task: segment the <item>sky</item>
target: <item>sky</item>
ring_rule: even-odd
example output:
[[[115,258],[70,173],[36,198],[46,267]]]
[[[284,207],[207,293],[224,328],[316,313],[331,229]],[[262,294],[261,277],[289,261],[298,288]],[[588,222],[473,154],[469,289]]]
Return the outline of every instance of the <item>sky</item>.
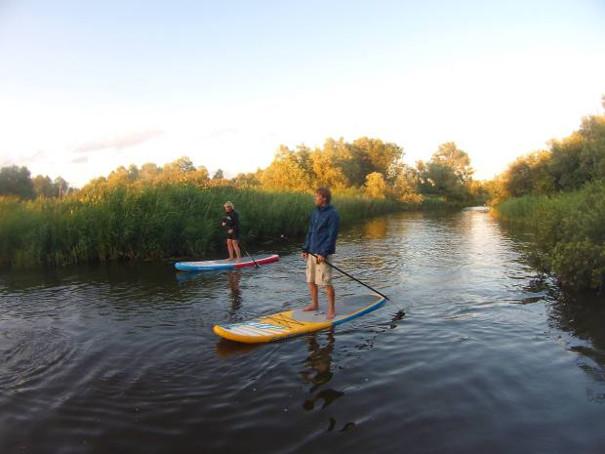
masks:
[[[227,177],[269,166],[279,145],[320,147],[328,137],[350,141],[365,135],[402,146],[407,164],[429,159],[441,143],[452,141],[469,154],[477,179],[491,179],[519,156],[548,146],[548,140],[565,137],[578,128],[583,116],[602,114],[601,96],[605,93],[605,1],[577,0],[342,1],[204,1],[136,1],[0,0],[0,166],[26,166],[33,175],[61,176],[78,188],[93,178],[107,175],[118,166],[151,162],[162,165],[187,155],[196,166],[204,165],[212,173],[221,168]]]

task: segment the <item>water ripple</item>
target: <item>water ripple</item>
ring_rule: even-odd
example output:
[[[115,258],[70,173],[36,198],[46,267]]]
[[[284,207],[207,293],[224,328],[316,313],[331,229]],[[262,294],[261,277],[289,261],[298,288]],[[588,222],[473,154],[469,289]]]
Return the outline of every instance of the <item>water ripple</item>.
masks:
[[[0,325],[0,355],[2,359],[0,367],[0,386],[6,393],[10,394],[28,389],[35,383],[43,382],[46,375],[52,374],[54,370],[58,370],[72,359],[76,351],[76,346],[72,338],[69,334],[58,327],[46,324],[34,324],[16,320],[3,320]]]
[[[0,274],[0,452],[137,452],[145,445],[145,452],[248,452],[253,449],[274,452],[401,452],[550,452],[593,452],[605,443],[605,437],[593,423],[605,417],[605,339],[602,328],[605,317],[602,300],[589,307],[564,298],[549,279],[535,272],[523,259],[524,243],[481,210],[445,214],[411,213],[375,219],[342,232],[333,262],[345,271],[390,296],[390,301],[380,310],[330,330],[267,345],[249,346],[218,340],[211,330],[214,323],[242,320],[306,304],[308,296],[298,245],[272,245],[282,260],[266,267],[227,272],[189,274],[175,273],[171,263],[143,264],[108,264],[49,272]],[[334,279],[338,297],[369,292],[358,283],[337,273]]]

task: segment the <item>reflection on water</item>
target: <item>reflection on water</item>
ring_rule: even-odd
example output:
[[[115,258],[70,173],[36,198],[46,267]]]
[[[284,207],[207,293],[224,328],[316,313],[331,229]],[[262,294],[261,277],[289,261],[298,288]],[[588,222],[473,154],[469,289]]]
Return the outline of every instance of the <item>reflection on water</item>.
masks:
[[[551,293],[556,297],[551,300],[549,315],[552,324],[558,332],[562,331],[567,334],[563,339],[567,348],[571,351],[579,355],[577,365],[594,380],[605,384],[605,297],[592,295],[565,295],[555,290]],[[605,403],[605,392],[588,387],[587,394],[591,400]]]
[[[538,271],[522,285],[529,295],[518,302],[524,304],[545,303],[548,310],[549,323],[554,328],[557,337],[561,338],[563,333],[570,335],[565,341],[566,346],[570,351],[580,354],[578,364],[581,369],[588,373],[595,379],[605,382],[605,320],[605,295],[597,295],[589,293],[572,294],[563,292],[556,284],[556,279]],[[508,225],[502,225],[503,230],[515,240],[519,250],[529,261],[535,252],[531,245],[531,234],[519,228]]]
[[[230,313],[232,317],[237,313],[241,306],[242,300],[241,292],[240,288],[241,274],[241,270],[236,270],[227,272],[229,285],[231,302],[231,306]]]
[[[250,352],[256,349],[264,347],[262,344],[250,344],[240,343],[229,341],[224,339],[220,339],[215,343],[215,348],[216,354],[220,357],[225,358],[236,355],[240,354],[242,355]]]
[[[386,217],[380,217],[378,218],[372,219],[363,224],[363,237],[367,240],[379,240],[385,238],[387,234],[388,225],[388,221]]]
[[[605,436],[598,422],[605,418],[605,305],[602,300],[560,295],[549,278],[534,271],[524,258],[528,238],[511,233],[485,212],[470,210],[453,213],[406,213],[373,220],[342,231],[334,264],[392,298],[383,308],[330,330],[270,344],[246,345],[218,339],[211,331],[214,324],[248,319],[305,304],[309,297],[297,244],[275,245],[254,254],[280,253],[281,261],[264,267],[209,273],[175,273],[172,263],[108,264],[43,272],[11,272],[0,276],[0,452],[140,452],[143,445],[148,452],[402,452],[602,452]],[[357,283],[341,275],[335,277],[337,296],[369,292]]]
[[[566,296],[562,295],[552,307],[550,314],[557,323],[557,327],[565,331],[569,331],[575,337],[582,340],[590,342],[595,349],[600,352],[605,352],[605,298],[591,295],[575,296]]]
[[[335,339],[334,330],[332,329],[323,334],[314,333],[307,336],[306,340],[308,345],[309,354],[304,363],[305,368],[299,373],[303,383],[310,385],[309,389],[310,397],[304,400],[302,407],[305,411],[309,412],[315,410],[324,410],[346,394],[343,392],[327,386],[333,377],[332,355],[335,347]],[[327,431],[330,432],[336,430],[343,432],[351,429],[356,426],[354,422],[345,422],[339,430],[337,421],[334,416],[330,416]],[[325,345],[320,344],[320,337],[325,337]]]
[[[307,339],[309,350],[309,355],[304,363],[308,368],[300,372],[304,383],[311,384],[310,392],[313,393],[321,386],[329,382],[333,375],[331,370],[332,354],[334,347],[334,334],[332,329],[327,334],[327,343],[322,347],[318,341],[318,337],[316,333],[309,335]],[[313,400],[306,402],[311,402],[310,408],[313,408]],[[307,404],[305,408],[309,409]]]

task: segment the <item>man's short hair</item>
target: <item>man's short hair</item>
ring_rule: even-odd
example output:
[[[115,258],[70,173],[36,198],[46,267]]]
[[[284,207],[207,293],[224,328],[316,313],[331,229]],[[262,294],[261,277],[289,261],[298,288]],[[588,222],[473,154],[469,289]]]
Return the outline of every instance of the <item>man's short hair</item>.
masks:
[[[325,199],[327,204],[329,204],[331,201],[331,190],[326,187],[319,187],[316,191],[316,193],[320,195]]]

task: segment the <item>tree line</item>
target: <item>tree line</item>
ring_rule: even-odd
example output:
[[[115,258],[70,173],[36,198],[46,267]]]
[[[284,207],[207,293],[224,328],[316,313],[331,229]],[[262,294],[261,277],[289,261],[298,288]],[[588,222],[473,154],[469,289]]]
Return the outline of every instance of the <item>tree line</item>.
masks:
[[[576,291],[590,289],[605,293],[605,114],[584,117],[578,130],[566,137],[551,141],[548,149],[536,151],[520,157],[511,164],[505,172],[492,182],[493,196],[499,216],[510,223],[523,225],[533,232],[533,249],[530,255],[535,265],[542,270],[555,276],[562,286]]]
[[[530,195],[549,195],[578,190],[588,183],[605,179],[605,115],[587,117],[582,120],[580,128],[567,137],[557,140],[552,140],[548,149],[536,151],[522,156],[515,160],[499,178],[501,189],[499,195],[500,199]]]
[[[28,199],[39,197],[60,197],[72,193],[85,197],[92,197],[116,187],[167,184],[190,184],[201,187],[232,186],[239,188],[292,192],[308,192],[319,186],[328,186],[337,194],[394,200],[419,205],[424,199],[440,199],[447,203],[465,204],[486,202],[487,196],[487,186],[473,179],[473,170],[469,156],[453,142],[442,143],[427,162],[418,161],[415,167],[403,162],[404,153],[402,147],[376,138],[362,137],[350,142],[328,138],[321,147],[310,148],[302,144],[292,149],[284,145],[279,147],[270,165],[255,172],[241,173],[233,178],[226,179],[221,168],[211,176],[205,166],[195,166],[189,157],[182,157],[161,167],[153,163],[147,163],[139,167],[133,164],[127,167],[120,166],[105,177],[100,177],[92,180],[79,190],[70,187],[64,179],[59,177],[52,182],[49,177],[38,176],[31,178],[27,167],[5,167],[0,172],[0,195],[10,195]]]
[[[265,169],[258,172],[255,176],[261,186],[271,189],[284,188],[293,191],[305,191],[318,186],[328,186],[339,192],[366,196],[370,198],[400,200],[398,201],[418,203],[427,197],[438,197],[450,202],[470,202],[481,196],[477,183],[472,180],[473,171],[468,154],[459,148],[452,142],[441,144],[428,162],[418,161],[415,168],[403,162],[404,151],[401,147],[393,143],[386,143],[379,139],[362,137],[350,143],[343,140],[327,139],[322,147],[311,149],[303,145],[298,146],[294,150],[282,145],[276,154],[272,163]]]
[[[54,198],[55,197],[62,197],[73,191],[68,182],[60,176],[52,180],[47,176],[38,175],[32,179],[28,168],[24,166],[8,166],[0,168],[0,195],[7,196],[13,196],[24,199],[30,199],[38,197]]]

